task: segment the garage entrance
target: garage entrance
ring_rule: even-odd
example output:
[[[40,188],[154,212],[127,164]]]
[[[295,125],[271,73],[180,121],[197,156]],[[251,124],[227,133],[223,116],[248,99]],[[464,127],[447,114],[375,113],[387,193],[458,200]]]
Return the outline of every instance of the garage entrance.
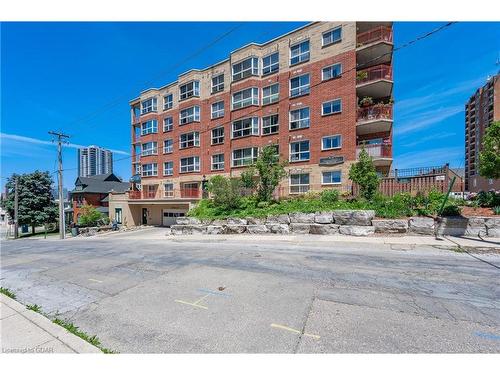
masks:
[[[168,208],[170,209],[163,209],[162,212],[162,225],[165,226],[170,226],[176,224],[176,218],[185,216],[186,210],[180,209],[172,209]]]

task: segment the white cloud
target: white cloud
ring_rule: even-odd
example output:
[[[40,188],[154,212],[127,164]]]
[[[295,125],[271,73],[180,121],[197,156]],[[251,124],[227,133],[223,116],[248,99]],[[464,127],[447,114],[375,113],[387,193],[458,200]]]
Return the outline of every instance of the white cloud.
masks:
[[[411,142],[407,143],[401,142],[403,147],[413,147],[419,144],[425,143],[425,142],[433,140],[442,139],[448,138],[456,135],[456,133],[454,132],[442,132],[433,134],[424,137],[420,137],[415,140]],[[411,138],[415,139],[415,137]]]
[[[459,113],[464,111],[464,106],[452,106],[450,107],[440,108],[431,110],[426,112],[423,112],[416,116],[413,116],[412,118],[395,125],[394,130],[397,135],[405,134],[410,132],[417,131],[444,120]]]
[[[442,148],[438,148],[430,150],[422,150],[405,153],[395,158],[395,164],[394,168],[407,168],[427,166],[437,166],[449,163],[453,166],[463,166],[464,152],[463,147],[446,147]]]

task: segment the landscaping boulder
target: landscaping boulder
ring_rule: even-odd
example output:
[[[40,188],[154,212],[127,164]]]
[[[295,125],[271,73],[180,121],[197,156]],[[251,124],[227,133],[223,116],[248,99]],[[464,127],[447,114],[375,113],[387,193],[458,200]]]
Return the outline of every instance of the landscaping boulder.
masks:
[[[316,213],[314,217],[314,222],[320,224],[328,224],[333,223],[333,217],[332,212],[318,212],[320,213]]]
[[[483,235],[483,236],[487,234],[487,230],[486,227],[485,218],[479,217],[470,217],[469,219],[468,217],[468,222],[465,234],[468,236],[478,236],[479,234]]]
[[[310,227],[310,234],[326,235],[333,234],[337,234],[339,231],[339,225],[335,224],[312,224]]]
[[[220,226],[227,224],[227,220],[225,219],[214,219],[213,221],[212,219],[211,225]]]
[[[289,226],[290,231],[294,233],[303,234],[308,234],[310,231],[311,224],[303,223],[291,223]]]
[[[371,221],[376,233],[406,233],[408,230],[408,219],[375,219]]]
[[[251,217],[247,218],[247,224],[250,225],[262,225],[266,223],[266,218],[256,218]]]
[[[211,225],[213,221],[213,219],[200,219],[201,224],[206,225]]]
[[[226,224],[227,225],[223,225],[223,233],[226,234],[240,234],[245,232],[247,227],[246,226],[246,225]]]
[[[375,211],[371,210],[336,210],[332,213],[333,215],[334,223],[342,225],[364,225],[369,226],[371,225],[371,221],[375,216]]]
[[[499,237],[500,239],[500,218],[489,218],[485,220],[485,224],[487,232],[487,236],[490,237]]]
[[[356,236],[368,236],[374,234],[375,230],[376,229],[372,226],[364,225],[340,225],[339,230],[340,234]]]
[[[286,234],[290,233],[290,230],[289,225],[285,224],[280,224],[277,223],[273,224],[267,224],[267,228],[272,232],[270,233],[281,234]]]
[[[268,216],[265,224],[288,224],[290,223],[290,219],[288,215],[289,214],[283,214],[279,215]]]
[[[228,218],[227,220],[227,224],[230,225],[247,225],[247,220],[242,218]]]
[[[217,234],[222,234],[223,232],[223,228],[222,226],[214,225],[208,225],[206,228],[206,234],[216,235]]]
[[[314,219],[315,215],[314,213],[301,213],[295,212],[297,213],[291,213],[288,215],[290,220],[290,223],[314,223]]]
[[[201,224],[201,223],[200,219],[192,217],[179,217],[177,218],[176,219],[176,224],[181,225],[197,225]]]
[[[170,227],[172,235],[178,235],[183,234],[183,229],[184,225],[175,224],[177,225],[173,225]]]
[[[424,217],[411,217],[409,220],[409,232],[414,234],[429,235],[434,235],[435,223],[434,218]]]
[[[247,225],[246,229],[248,233],[253,234],[258,234],[269,233],[270,231],[266,225],[261,224],[259,225]]]
[[[463,236],[466,232],[468,224],[468,219],[460,216],[454,217],[443,217],[435,222],[437,234],[442,235]]]
[[[172,230],[171,228],[165,228],[165,234],[166,236],[170,236],[173,235]]]

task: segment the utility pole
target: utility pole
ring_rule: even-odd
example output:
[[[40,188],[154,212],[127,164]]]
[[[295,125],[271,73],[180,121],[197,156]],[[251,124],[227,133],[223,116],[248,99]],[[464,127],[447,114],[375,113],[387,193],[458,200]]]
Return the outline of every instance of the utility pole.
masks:
[[[63,184],[63,175],[62,148],[63,138],[69,138],[69,136],[60,132],[50,131],[48,133],[57,137],[58,147],[58,186],[59,208],[59,225],[60,239],[65,239],[65,220],[64,207]]]
[[[16,240],[19,236],[18,225],[18,197],[19,199],[18,192],[18,181],[19,177],[17,175],[15,178],[15,187],[14,206],[14,237]]]

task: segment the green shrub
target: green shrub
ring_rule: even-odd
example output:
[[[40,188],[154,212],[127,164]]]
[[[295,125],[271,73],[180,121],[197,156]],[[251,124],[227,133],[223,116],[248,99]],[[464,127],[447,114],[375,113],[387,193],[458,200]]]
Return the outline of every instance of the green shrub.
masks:
[[[334,203],[338,202],[339,198],[339,191],[334,189],[330,189],[332,190],[325,190],[321,192],[320,197],[321,201],[327,203]]]
[[[495,206],[494,208],[493,206],[493,211],[495,215],[500,215],[500,206]]]
[[[100,212],[93,206],[89,205],[83,205],[80,209],[80,215],[78,220],[78,224],[83,227],[92,226],[96,226],[99,224],[109,223],[109,219]]]
[[[479,193],[478,193],[475,199],[478,203],[479,206],[484,207],[492,207],[499,206],[500,204],[500,192],[490,191],[487,192],[483,191]]]
[[[461,208],[457,205],[453,203],[445,205],[441,214],[441,216],[459,216],[461,213]]]
[[[349,178],[354,182],[358,184],[360,191],[360,195],[365,198],[369,200],[373,198],[376,195],[380,181],[375,168],[372,158],[368,155],[367,151],[363,148],[359,154],[358,161],[351,166],[349,173]]]
[[[218,175],[213,177],[209,180],[208,186],[208,190],[212,195],[213,203],[215,207],[218,207],[223,210],[231,210],[239,207],[241,202],[241,192],[242,184],[240,179],[234,178],[227,178],[223,176]]]

